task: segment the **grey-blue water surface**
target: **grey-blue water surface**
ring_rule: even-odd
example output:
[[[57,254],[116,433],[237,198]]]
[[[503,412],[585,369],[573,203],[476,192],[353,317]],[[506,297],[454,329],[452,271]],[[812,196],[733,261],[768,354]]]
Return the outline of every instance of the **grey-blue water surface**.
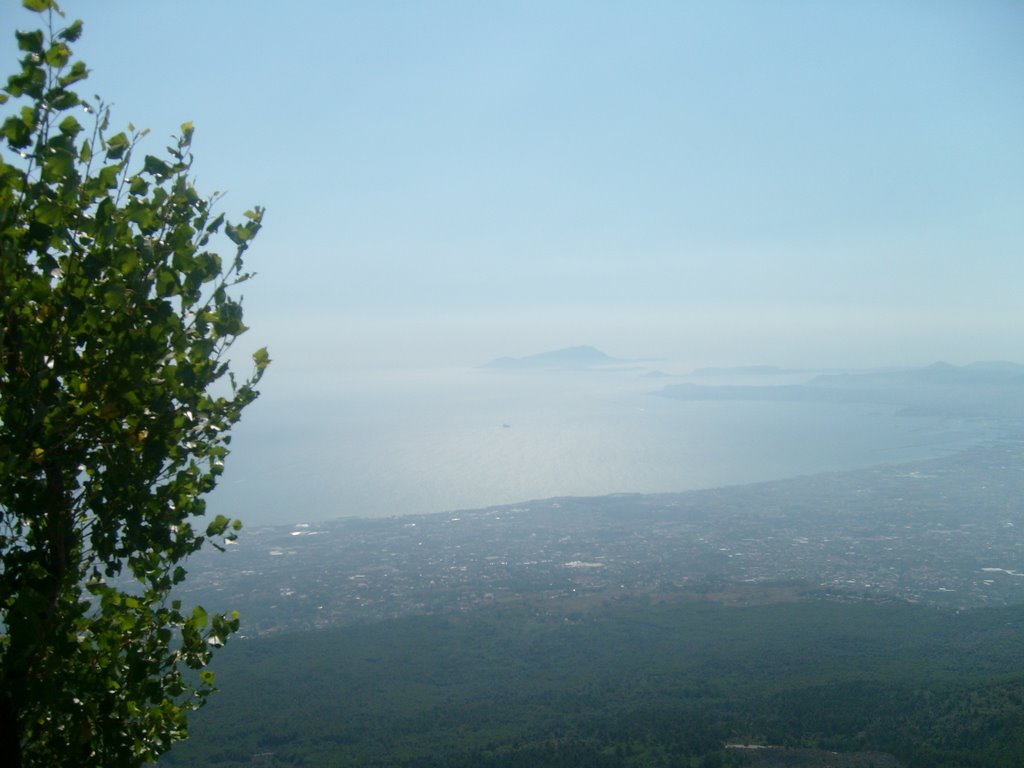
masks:
[[[587,496],[621,492],[670,492],[744,483],[933,457],[950,453],[994,436],[993,425],[953,418],[909,416],[890,406],[767,402],[683,402],[655,396],[662,383],[630,371],[512,372],[465,370],[353,376],[315,397],[268,395],[254,405],[236,429],[224,481],[210,500],[210,511],[237,517],[250,525],[285,524],[347,516],[376,517],[474,508],[556,496]]]

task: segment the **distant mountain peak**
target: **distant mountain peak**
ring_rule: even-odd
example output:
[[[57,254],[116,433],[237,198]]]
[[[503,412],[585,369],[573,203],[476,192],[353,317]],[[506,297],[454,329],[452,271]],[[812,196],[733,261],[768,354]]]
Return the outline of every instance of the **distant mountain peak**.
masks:
[[[604,365],[620,362],[592,346],[586,345],[579,345],[535,354],[519,358],[503,357],[490,361],[481,367],[487,368],[581,368]]]

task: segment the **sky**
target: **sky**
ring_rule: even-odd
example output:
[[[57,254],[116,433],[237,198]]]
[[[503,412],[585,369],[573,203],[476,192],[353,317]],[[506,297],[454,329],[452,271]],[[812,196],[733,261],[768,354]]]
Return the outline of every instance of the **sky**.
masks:
[[[83,89],[113,104],[113,124],[150,128],[144,149],[157,154],[182,121],[195,122],[195,177],[201,192],[227,191],[221,206],[231,217],[256,204],[267,207],[265,226],[248,258],[257,278],[245,286],[248,348],[267,344],[276,363],[267,377],[279,391],[303,392],[312,382],[358,370],[477,365],[492,359],[588,343],[616,356],[668,358],[683,367],[761,364],[833,367],[964,363],[985,358],[1024,361],[1024,45],[1024,2],[808,2],[359,2],[236,0],[63,0],[69,18],[83,18],[86,29],[75,50],[93,72]],[[9,2],[3,27],[29,27],[35,19]],[[7,39],[0,51],[11,72],[17,54]]]

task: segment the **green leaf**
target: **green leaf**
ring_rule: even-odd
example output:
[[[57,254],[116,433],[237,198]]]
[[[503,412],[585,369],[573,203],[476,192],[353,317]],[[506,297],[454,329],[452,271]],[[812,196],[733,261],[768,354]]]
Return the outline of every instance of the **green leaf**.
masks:
[[[129,185],[129,190],[131,194],[139,196],[145,195],[149,189],[149,183],[140,176],[136,175],[131,178]]]
[[[42,12],[56,7],[54,0],[22,0],[23,7],[31,11],[38,12]]]
[[[49,226],[58,226],[63,221],[63,212],[60,206],[50,201],[43,201],[36,205],[34,212],[36,220]]]
[[[71,52],[67,45],[62,42],[57,42],[52,44],[45,54],[45,61],[50,67],[61,68],[70,60]]]
[[[225,224],[225,233],[234,244],[240,246],[245,245],[252,237],[252,233],[250,229],[244,226],[240,226],[229,223]]]
[[[253,353],[252,357],[257,370],[261,372],[267,368],[271,362],[268,351],[266,347],[262,347]]]
[[[208,613],[202,606],[196,606],[193,610],[189,621],[189,625],[198,631],[203,629],[206,627],[208,620]]]
[[[125,291],[121,286],[114,284],[108,284],[103,287],[102,292],[103,306],[109,309],[118,310],[125,306],[127,298]],[[119,414],[116,410],[110,411],[110,418],[116,418]]]
[[[76,20],[58,34],[59,38],[68,42],[74,42],[78,40],[82,32],[83,24],[81,20]]]
[[[66,152],[55,152],[46,158],[43,164],[42,177],[45,182],[59,182],[67,178],[74,171],[74,157],[70,154]]]
[[[79,105],[81,102],[77,95],[71,91],[63,90],[54,90],[47,93],[46,97],[48,101],[48,105],[52,110],[61,111],[69,109]]]
[[[0,135],[7,139],[12,148],[19,149],[29,146],[31,142],[32,130],[32,126],[28,125],[21,119],[12,116],[6,119],[0,128]]]
[[[30,32],[16,31],[15,34],[18,44],[19,50],[40,54],[44,51],[44,36],[42,30],[35,30]]]
[[[218,514],[214,520],[210,522],[206,530],[206,535],[211,538],[222,535],[227,529],[230,524],[230,519],[223,515]]]
[[[144,163],[143,171],[152,175],[160,177],[169,177],[172,173],[172,169],[167,163],[151,155],[146,155]]]
[[[21,72],[8,78],[5,90],[14,97],[27,96],[33,99],[40,99],[47,84],[47,72],[40,66],[26,66]]]
[[[165,298],[179,294],[181,290],[176,273],[169,269],[160,269],[156,275],[156,295],[161,298]]]
[[[113,189],[118,186],[121,170],[121,166],[117,165],[110,165],[102,168],[98,174],[97,179],[105,189]]]
[[[113,160],[119,160],[124,154],[130,146],[130,141],[128,137],[125,133],[121,132],[105,141],[105,145],[107,158]]]
[[[144,204],[136,203],[127,208],[126,213],[128,214],[127,218],[137,224],[141,231],[148,234],[156,229],[159,225],[157,214],[152,208]]]
[[[66,87],[72,84],[88,77],[88,70],[84,62],[76,61],[72,65],[68,73],[59,78],[58,82],[62,87]]]
[[[82,130],[82,126],[78,122],[73,116],[66,116],[59,125],[59,129],[63,134],[71,136],[77,135]]]

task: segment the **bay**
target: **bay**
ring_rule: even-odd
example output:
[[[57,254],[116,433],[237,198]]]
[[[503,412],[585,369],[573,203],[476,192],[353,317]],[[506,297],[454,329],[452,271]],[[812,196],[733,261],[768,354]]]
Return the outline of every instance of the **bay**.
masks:
[[[662,383],[631,370],[535,372],[472,369],[353,374],[317,396],[267,395],[255,404],[236,430],[225,478],[210,500],[210,511],[240,518],[249,525],[284,524],[348,516],[377,517],[468,509],[548,497],[668,492],[738,484],[941,456],[996,436],[992,423],[909,414],[879,405],[766,402],[675,401],[655,395]]]

